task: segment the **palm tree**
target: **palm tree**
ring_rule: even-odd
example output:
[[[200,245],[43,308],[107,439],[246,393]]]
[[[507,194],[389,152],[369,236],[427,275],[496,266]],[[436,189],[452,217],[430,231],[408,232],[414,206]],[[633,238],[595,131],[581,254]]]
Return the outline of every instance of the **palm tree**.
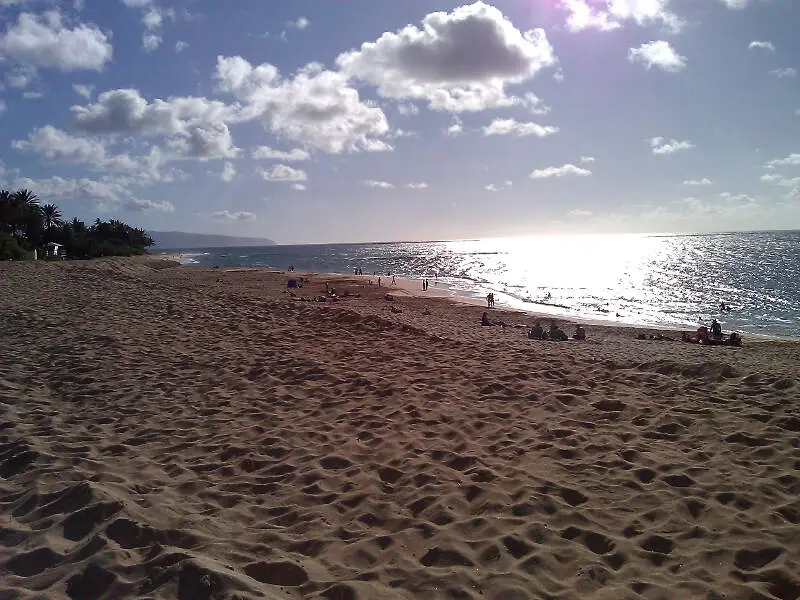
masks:
[[[6,190],[0,190],[0,231],[11,233],[12,223],[14,220],[14,210],[15,204],[13,200],[13,194]]]
[[[57,206],[53,204],[46,204],[41,207],[41,212],[44,219],[45,229],[48,231],[63,224],[62,215]]]
[[[42,213],[38,198],[34,193],[26,189],[21,189],[13,194],[13,200],[16,207],[17,214],[16,223],[16,232],[11,234],[26,239],[29,248],[35,248],[40,244],[43,227]]]

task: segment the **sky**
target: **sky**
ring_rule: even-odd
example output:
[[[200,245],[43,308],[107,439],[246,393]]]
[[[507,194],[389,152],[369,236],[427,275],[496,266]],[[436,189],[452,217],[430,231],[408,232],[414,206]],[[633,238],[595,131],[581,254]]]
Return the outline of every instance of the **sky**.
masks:
[[[499,0],[471,3],[424,0],[0,0],[0,188],[33,190],[43,202],[57,203],[65,217],[119,219],[144,229],[265,237],[284,243],[304,243],[452,239],[558,233],[733,231],[800,228],[800,8],[798,0]]]

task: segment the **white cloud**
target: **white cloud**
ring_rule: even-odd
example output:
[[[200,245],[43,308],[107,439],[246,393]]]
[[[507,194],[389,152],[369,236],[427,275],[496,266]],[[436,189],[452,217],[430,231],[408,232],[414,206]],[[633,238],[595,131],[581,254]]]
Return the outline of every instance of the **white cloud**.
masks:
[[[143,185],[157,181],[168,182],[178,180],[183,175],[177,170],[161,171],[163,160],[155,147],[149,156],[135,158],[125,154],[109,154],[105,143],[96,139],[77,137],[52,126],[48,125],[31,131],[27,140],[13,140],[12,147],[18,150],[34,152],[46,159],[52,161],[75,164],[88,164],[97,169],[116,172],[123,172],[136,175],[128,182]]]
[[[295,190],[296,191],[305,191],[307,190],[307,186],[303,184],[297,183],[291,185],[291,189]]]
[[[240,222],[257,220],[257,216],[253,213],[245,211],[230,212],[230,211],[226,209],[224,210],[211,213],[211,217],[218,220],[226,220]]]
[[[499,185],[494,184],[490,184],[484,187],[484,189],[490,192],[498,192],[509,188],[513,186],[513,182],[507,179],[503,184]]]
[[[49,160],[73,163],[88,163],[100,165],[106,160],[106,152],[103,143],[87,139],[75,137],[52,126],[48,125],[30,132],[27,140],[16,140],[11,143],[12,147],[18,150],[35,152]]]
[[[582,209],[573,209],[568,212],[569,217],[570,216],[577,217],[587,217],[592,215],[593,213],[590,211]]]
[[[654,137],[648,140],[653,154],[658,155],[671,154],[683,150],[687,150],[695,147],[693,143],[687,140],[681,141],[673,139],[668,141],[661,137]]]
[[[626,21],[631,21],[640,26],[645,26],[657,23],[661,23],[666,30],[672,33],[677,33],[685,26],[685,22],[675,14],[668,10],[669,0],[605,0],[604,6],[599,9],[592,6],[585,0],[562,0],[562,4],[570,14],[567,19],[567,29],[574,32],[586,29],[595,29],[601,31],[609,31],[620,28]],[[603,4],[601,1],[595,4]]]
[[[145,51],[150,52],[154,51],[159,47],[163,40],[161,36],[155,34],[149,33],[145,33],[142,37],[142,46]]]
[[[459,118],[454,116],[452,119],[451,125],[444,131],[451,136],[457,136],[463,132],[463,122]]]
[[[5,80],[8,85],[14,88],[24,89],[38,78],[38,72],[35,67],[28,65],[17,65],[10,69],[9,69],[5,76]]]
[[[296,21],[287,22],[287,26],[295,28],[299,30],[304,30],[309,27],[310,21],[305,17],[300,16]]]
[[[420,112],[418,107],[413,103],[410,102],[406,103],[398,103],[397,108],[399,114],[405,116],[417,115]]]
[[[728,8],[738,10],[745,8],[748,4],[749,0],[721,0]]]
[[[580,158],[580,162],[583,163],[592,163],[596,161],[595,157],[591,156],[581,156]]]
[[[686,58],[678,54],[672,46],[666,41],[660,40],[642,44],[637,48],[630,48],[628,54],[628,60],[633,63],[639,62],[644,65],[648,69],[656,67],[668,72],[678,72],[686,66]]]
[[[363,150],[369,152],[390,152],[394,151],[394,146],[382,140],[373,139],[369,139],[365,141],[363,146]],[[391,133],[387,133],[387,135],[394,135]]]
[[[72,87],[75,93],[87,99],[90,99],[94,89],[95,85],[73,84]]]
[[[180,53],[186,50],[189,46],[189,44],[183,41],[177,41],[174,47],[175,51],[175,52]]]
[[[719,196],[732,203],[737,202],[749,204],[753,204],[756,203],[756,200],[750,196],[746,194],[735,194],[726,191],[719,194]]]
[[[426,183],[424,182],[414,183],[416,182],[412,182],[407,184],[403,187],[405,187],[409,189],[414,189],[418,190],[422,189],[426,189],[430,186]]]
[[[148,6],[152,4],[153,0],[121,0],[126,6],[136,8],[140,8]]]
[[[776,49],[773,43],[769,41],[751,41],[748,47],[750,49],[763,49],[774,53]]]
[[[335,62],[347,75],[376,85],[379,95],[389,98],[426,100],[432,109],[455,112],[476,111],[522,103],[521,99],[507,96],[504,87],[531,79],[543,68],[553,65],[557,61],[543,29],[521,32],[496,8],[481,1],[456,8],[451,13],[439,12],[429,14],[422,20],[422,28],[410,25],[394,33],[386,32],[374,42],[364,43],[360,48],[340,55]]]
[[[163,21],[163,14],[157,7],[152,6],[143,14],[142,22],[147,30],[152,31],[161,28]]]
[[[259,168],[258,171],[262,178],[268,181],[278,182],[301,181],[307,181],[307,175],[305,171],[293,168],[282,164],[272,166],[269,170]]]
[[[158,99],[150,103],[135,89],[118,89],[100,94],[96,103],[85,106],[73,106],[74,129],[84,133],[114,135],[130,134],[149,135],[172,135],[167,144],[173,158],[194,158],[204,160],[218,158],[235,158],[241,151],[234,146],[226,121],[235,120],[236,110],[221,102],[199,97],[174,97],[165,101]]]
[[[248,118],[259,118],[268,130],[284,138],[331,153],[339,153],[343,151],[385,151],[391,147],[376,138],[389,132],[389,126],[383,111],[370,103],[362,102],[356,89],[348,85],[346,77],[340,73],[325,70],[318,64],[307,65],[291,78],[282,79],[276,67],[267,63],[254,67],[242,57],[218,57],[216,76],[220,89],[247,103],[243,114]]]
[[[370,180],[364,180],[360,182],[363,186],[375,188],[389,189],[394,188],[394,185],[390,183],[382,181]]]
[[[129,211],[138,212],[149,212],[154,210],[157,211],[171,213],[175,211],[174,205],[167,201],[154,202],[149,200],[130,199],[130,200],[124,202],[123,207]]]
[[[45,95],[41,92],[35,91],[27,91],[23,93],[23,99],[38,99],[43,97]]]
[[[793,153],[782,159],[775,159],[770,161],[766,163],[765,167],[769,169],[773,169],[780,166],[793,166],[800,165],[800,153]]]
[[[559,83],[563,81],[564,79],[564,75],[563,70],[559,67],[555,72],[553,75],[553,79]]]
[[[261,146],[256,148],[252,152],[252,158],[258,159],[281,160],[291,162],[310,160],[310,154],[304,150],[300,149],[294,149],[288,152],[273,149],[267,146]]]
[[[576,32],[586,29],[595,29],[601,31],[609,31],[620,28],[621,24],[617,21],[611,18],[608,12],[601,10],[597,10],[587,4],[586,0],[562,0],[561,4],[568,10],[570,14],[567,18],[566,26],[569,31]]]
[[[760,177],[761,183],[785,187],[793,187],[800,184],[800,177],[787,178],[778,174],[765,174]]]
[[[569,175],[584,176],[588,176],[592,174],[590,170],[578,167],[572,164],[565,164],[559,167],[548,167],[544,169],[537,169],[530,173],[530,178],[535,179],[539,179],[557,177],[563,177]]]
[[[532,114],[541,115],[545,115],[551,112],[552,107],[546,104],[532,92],[528,92],[520,99],[519,104],[527,108]]]
[[[2,116],[7,110],[7,106],[5,102],[1,99],[0,100],[0,116]]]
[[[560,128],[552,126],[544,126],[530,122],[525,123],[516,121],[513,119],[496,119],[482,129],[485,136],[502,135],[515,135],[519,137],[533,135],[537,137],[545,137],[557,133]]]
[[[711,185],[712,181],[708,178],[703,178],[699,180],[686,180],[682,183],[685,185],[692,186],[700,186]]]
[[[220,176],[221,180],[228,183],[232,182],[235,177],[237,172],[234,164],[230,162],[225,162],[223,170]]]
[[[44,68],[51,68],[66,72],[83,69],[101,71],[112,58],[112,47],[106,35],[94,25],[78,24],[71,29],[63,25],[59,10],[52,10],[39,15],[21,12],[15,25],[11,26],[0,38],[0,56],[4,55],[15,63]]]
[[[49,178],[36,180],[26,177],[16,178],[10,187],[14,189],[29,189],[38,195],[43,200],[83,199],[84,198],[116,204],[122,202],[124,198],[129,200],[133,198],[131,193],[120,183],[106,177],[97,180],[86,178],[72,179],[55,176]]]
[[[77,131],[93,134],[151,134],[186,134],[192,126],[229,120],[233,118],[235,112],[223,103],[200,97],[174,97],[165,101],[157,99],[150,103],[136,89],[117,89],[100,94],[96,103],[84,106],[72,106],[75,121],[74,126]]]
[[[167,147],[179,158],[192,158],[202,160],[206,160],[222,158],[236,158],[242,150],[234,146],[229,129],[225,123],[219,122],[212,122],[192,125],[187,128],[185,135],[168,140]]]
[[[406,131],[398,127],[397,129],[387,134],[390,139],[394,139],[408,137],[416,137],[418,133],[411,131]],[[395,149],[392,146],[391,150]]]
[[[780,79],[787,78],[794,78],[797,74],[797,70],[794,68],[780,68],[770,71],[770,75],[771,74]]]
[[[611,16],[621,21],[631,20],[640,26],[644,26],[660,22],[666,30],[672,33],[678,33],[685,25],[684,21],[668,10],[669,0],[607,0],[608,9]]]

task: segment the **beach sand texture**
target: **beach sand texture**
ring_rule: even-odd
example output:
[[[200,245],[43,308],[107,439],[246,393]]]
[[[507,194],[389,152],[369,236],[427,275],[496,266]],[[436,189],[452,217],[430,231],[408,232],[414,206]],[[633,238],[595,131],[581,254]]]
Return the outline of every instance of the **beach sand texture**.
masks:
[[[335,303],[302,302],[286,295],[285,274],[178,268],[161,260],[121,259],[89,262],[0,264],[0,518],[0,597],[27,599],[390,599],[800,599],[800,409],[797,385],[800,342],[745,342],[743,349],[636,340],[632,329],[589,327],[586,343],[528,341],[519,325],[533,322],[529,316],[491,311],[510,327],[479,327],[481,308],[397,293],[392,301],[363,278],[335,280],[318,276],[297,295],[320,294],[326,282],[362,295]]]

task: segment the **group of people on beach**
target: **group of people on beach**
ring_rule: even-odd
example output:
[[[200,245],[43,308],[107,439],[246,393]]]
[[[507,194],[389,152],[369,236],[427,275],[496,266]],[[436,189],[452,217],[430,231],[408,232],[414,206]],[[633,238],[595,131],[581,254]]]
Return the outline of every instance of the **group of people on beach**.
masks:
[[[560,328],[555,320],[551,321],[549,332],[545,331],[538,320],[531,329],[528,334],[528,339],[560,341],[566,341],[570,339],[568,335]],[[577,340],[586,340],[586,332],[581,324],[577,324],[572,339]]]
[[[566,341],[570,339],[568,335],[559,327],[557,322],[553,319],[547,332],[541,325],[540,321],[536,321],[534,325],[530,329],[527,335],[528,339],[559,341]],[[500,320],[494,320],[489,317],[488,312],[484,311],[481,320],[481,326],[497,326],[506,327],[505,321]],[[586,331],[582,325],[577,324],[572,339],[577,340],[586,340]]]
[[[720,345],[741,346],[742,342],[741,337],[738,333],[732,332],[726,340],[722,330],[721,324],[714,318],[711,323],[710,327],[703,325],[698,328],[695,335],[682,333],[682,341],[692,343],[697,343],[707,345]]]

